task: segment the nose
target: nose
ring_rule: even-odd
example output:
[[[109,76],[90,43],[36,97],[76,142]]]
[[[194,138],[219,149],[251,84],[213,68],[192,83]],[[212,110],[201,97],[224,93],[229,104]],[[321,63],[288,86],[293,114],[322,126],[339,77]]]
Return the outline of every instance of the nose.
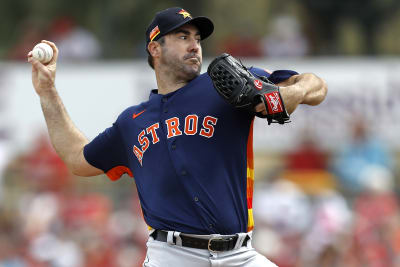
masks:
[[[197,53],[199,51],[200,47],[200,43],[194,38],[193,37],[188,48],[189,53],[190,52],[194,52]]]

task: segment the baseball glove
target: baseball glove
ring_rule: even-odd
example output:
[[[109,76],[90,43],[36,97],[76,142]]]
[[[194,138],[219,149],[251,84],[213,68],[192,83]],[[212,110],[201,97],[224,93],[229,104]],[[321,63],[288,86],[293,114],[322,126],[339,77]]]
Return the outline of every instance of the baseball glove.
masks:
[[[286,110],[278,87],[271,82],[264,76],[254,76],[240,61],[228,54],[224,53],[213,60],[210,64],[207,71],[217,92],[225,99],[236,108],[244,110],[262,118],[267,118],[268,124],[275,123],[283,124],[289,122],[290,117]],[[266,106],[267,115],[265,115],[260,112],[255,112],[255,106],[260,103],[262,103]]]

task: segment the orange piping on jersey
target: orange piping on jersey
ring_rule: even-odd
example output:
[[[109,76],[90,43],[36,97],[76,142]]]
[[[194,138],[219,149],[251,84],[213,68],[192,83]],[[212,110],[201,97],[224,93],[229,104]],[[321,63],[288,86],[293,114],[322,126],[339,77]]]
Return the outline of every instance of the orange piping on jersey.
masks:
[[[108,176],[110,180],[115,181],[119,179],[124,173],[127,173],[129,176],[133,178],[133,175],[131,171],[128,167],[124,166],[117,166],[107,171],[106,175]]]
[[[248,232],[254,229],[254,225],[253,212],[252,207],[253,197],[254,175],[254,165],[253,144],[253,132],[254,118],[253,120],[250,127],[247,145],[247,197],[248,219],[248,223],[247,230]]]

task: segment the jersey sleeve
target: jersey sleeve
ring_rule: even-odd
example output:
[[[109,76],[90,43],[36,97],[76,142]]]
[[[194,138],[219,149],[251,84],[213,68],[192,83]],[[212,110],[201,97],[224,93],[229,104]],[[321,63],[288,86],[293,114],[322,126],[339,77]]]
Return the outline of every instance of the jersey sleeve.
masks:
[[[104,171],[111,180],[117,180],[125,173],[132,177],[133,177],[132,171],[129,169],[126,154],[123,143],[123,140],[119,131],[117,121],[112,127],[108,128],[94,139],[88,144],[84,148],[84,154],[85,158],[91,165]]]
[[[272,83],[277,84],[288,79],[289,78],[294,75],[298,75],[299,73],[295,71],[291,70],[277,70],[271,73],[270,73],[263,69],[252,67],[249,69],[253,74],[261,76],[266,76]]]

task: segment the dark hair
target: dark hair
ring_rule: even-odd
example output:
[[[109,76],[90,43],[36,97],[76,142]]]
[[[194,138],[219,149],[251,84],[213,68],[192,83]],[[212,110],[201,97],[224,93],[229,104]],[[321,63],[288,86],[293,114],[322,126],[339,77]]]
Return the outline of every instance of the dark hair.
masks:
[[[154,68],[154,60],[151,54],[148,51],[148,58],[147,60],[149,65],[153,70]],[[160,37],[156,42],[158,42],[162,47],[165,43],[165,40],[164,36]]]

